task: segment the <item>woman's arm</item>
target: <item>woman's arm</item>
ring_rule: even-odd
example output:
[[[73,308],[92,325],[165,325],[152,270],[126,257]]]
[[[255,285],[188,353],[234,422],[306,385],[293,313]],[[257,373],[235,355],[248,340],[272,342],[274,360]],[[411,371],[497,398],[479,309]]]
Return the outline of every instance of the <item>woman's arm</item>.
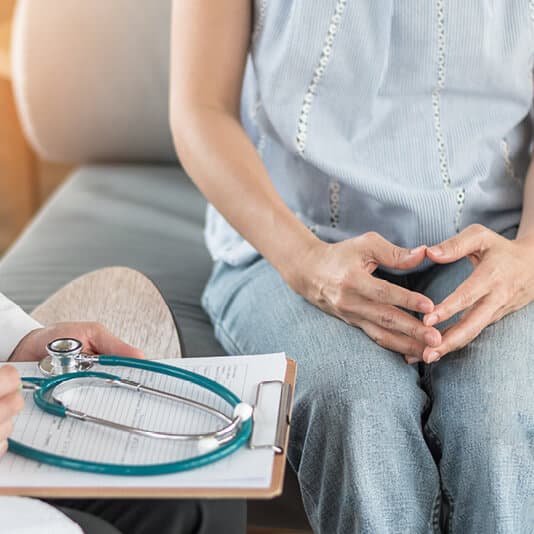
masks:
[[[435,328],[425,326],[411,315],[396,306],[427,313],[433,309],[433,303],[426,297],[376,278],[372,274],[379,264],[398,269],[411,269],[425,259],[425,247],[420,247],[414,252],[397,247],[373,232],[334,245],[320,240],[302,224],[277,193],[255,148],[240,123],[241,90],[251,34],[252,0],[175,0],[173,6],[172,35],[170,117],[175,146],[183,166],[201,191],[233,227],[268,260],[294,290],[325,311],[361,328],[380,345],[412,356],[421,355],[426,345],[440,344],[441,336]]]
[[[177,151],[183,166],[201,191],[242,236],[256,247],[260,253],[288,280],[297,267],[295,263],[318,240],[297,218],[278,195],[256,150],[240,123],[240,103],[241,89],[251,33],[252,2],[248,0],[226,0],[220,3],[206,0],[174,1],[173,18],[171,75],[171,126]]]

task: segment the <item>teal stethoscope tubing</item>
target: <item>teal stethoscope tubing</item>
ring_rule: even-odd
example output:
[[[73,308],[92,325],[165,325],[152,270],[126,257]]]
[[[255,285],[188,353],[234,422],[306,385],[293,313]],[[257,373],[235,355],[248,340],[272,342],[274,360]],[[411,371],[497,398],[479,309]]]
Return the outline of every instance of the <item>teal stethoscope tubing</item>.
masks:
[[[250,437],[253,421],[249,419],[241,423],[240,429],[231,441],[221,444],[214,450],[198,456],[174,462],[155,464],[137,465],[102,463],[76,459],[50,453],[29,446],[8,438],[9,450],[14,453],[38,462],[58,467],[90,473],[126,476],[142,476],[161,475],[181,472],[205,466],[228,456],[246,444]],[[101,355],[98,359],[99,364],[105,366],[116,366],[136,368],[191,382],[212,392],[224,400],[233,408],[241,403],[240,399],[224,386],[215,381],[191,371],[148,360],[140,360],[110,355]],[[42,389],[34,391],[34,400],[39,407],[60,417],[66,417],[66,408],[58,404],[52,404],[44,399],[44,394],[57,385],[74,378],[90,377],[118,379],[117,376],[104,373],[90,372],[78,372],[46,379],[27,377],[22,380],[40,385]]]

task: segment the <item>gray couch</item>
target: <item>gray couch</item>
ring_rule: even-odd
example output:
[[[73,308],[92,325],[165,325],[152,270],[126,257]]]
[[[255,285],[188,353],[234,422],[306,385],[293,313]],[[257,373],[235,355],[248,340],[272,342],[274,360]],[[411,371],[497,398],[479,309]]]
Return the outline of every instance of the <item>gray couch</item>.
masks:
[[[46,205],[0,263],[0,289],[29,311],[63,285],[79,275],[103,266],[126,265],[145,273],[156,283],[170,304],[181,330],[187,356],[224,354],[214,337],[210,323],[199,304],[199,298],[211,268],[211,262],[204,246],[202,234],[205,203],[175,159],[167,118],[170,0],[135,2],[128,0],[53,0],[19,0],[13,39],[14,87],[21,120],[28,138],[38,153],[46,159],[76,163],[81,165]],[[307,528],[294,476],[289,470],[284,497],[271,502],[250,502],[249,523],[266,527]]]

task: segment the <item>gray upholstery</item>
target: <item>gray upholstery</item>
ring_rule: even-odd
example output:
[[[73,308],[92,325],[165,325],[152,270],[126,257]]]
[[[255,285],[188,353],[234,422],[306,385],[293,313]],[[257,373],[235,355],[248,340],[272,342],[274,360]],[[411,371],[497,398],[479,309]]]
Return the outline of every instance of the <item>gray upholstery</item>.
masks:
[[[151,278],[160,289],[173,310],[181,331],[187,356],[225,354],[214,337],[210,322],[200,306],[200,296],[211,269],[211,262],[204,245],[202,233],[205,202],[192,183],[177,166],[124,165],[120,166],[88,166],[78,170],[47,204],[23,235],[0,262],[0,289],[29,311],[66,283],[80,275],[100,267],[122,265],[137,269]],[[290,472],[285,499],[251,504],[249,517],[252,523],[262,526],[281,526],[297,528],[306,525],[294,476]]]
[[[29,310],[67,282],[82,274],[101,267],[123,264],[145,273],[158,285],[179,320],[188,355],[223,354],[222,349],[214,339],[209,321],[201,309],[199,303],[200,294],[210,272],[211,263],[203,242],[202,229],[205,203],[193,185],[176,166],[113,166],[107,167],[85,167],[78,171],[49,202],[0,264],[0,289]]]

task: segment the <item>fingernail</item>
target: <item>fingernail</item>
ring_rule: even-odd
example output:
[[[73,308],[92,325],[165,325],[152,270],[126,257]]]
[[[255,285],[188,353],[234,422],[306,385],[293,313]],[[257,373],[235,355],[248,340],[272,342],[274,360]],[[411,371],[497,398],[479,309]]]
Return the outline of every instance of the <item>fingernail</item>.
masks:
[[[427,301],[421,301],[418,305],[418,310],[426,314],[432,312],[433,308],[434,310],[434,305],[431,303]]]
[[[420,246],[411,250],[410,251],[410,255],[415,255],[419,254],[422,250],[426,248],[424,245],[422,246]]]
[[[435,256],[441,256],[444,254],[443,250],[439,247],[433,247],[428,250]]]
[[[438,322],[439,320],[439,318],[437,314],[433,313],[426,317],[424,324],[428,326],[432,326]]]
[[[438,360],[440,356],[438,352],[434,351],[433,351],[429,354],[428,361],[429,363],[433,363],[433,362]]]
[[[426,332],[424,335],[424,339],[426,344],[430,346],[437,345],[439,342],[437,338],[436,334],[435,334],[431,332]]]

